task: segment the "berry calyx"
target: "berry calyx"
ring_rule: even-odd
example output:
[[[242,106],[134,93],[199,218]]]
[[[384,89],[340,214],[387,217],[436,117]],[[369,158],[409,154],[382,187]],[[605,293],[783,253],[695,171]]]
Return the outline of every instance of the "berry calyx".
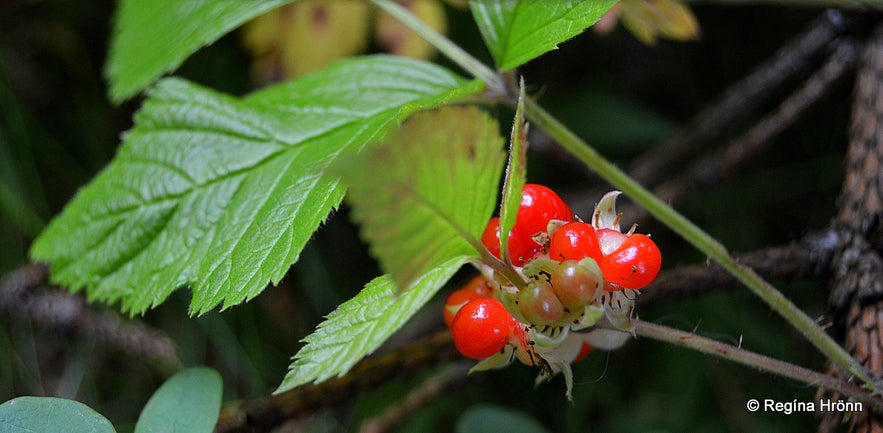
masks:
[[[549,188],[538,184],[525,184],[522,190],[522,199],[517,213],[515,225],[512,230],[530,237],[540,232],[545,232],[550,220],[561,220],[569,222],[573,220],[573,213],[569,206],[562,200],[560,196]]]
[[[450,328],[454,317],[461,307],[471,300],[479,298],[490,298],[492,295],[492,291],[485,276],[480,275],[475,277],[463,287],[454,291],[447,297],[443,311],[443,318],[447,327]]]
[[[590,257],[596,260],[600,259],[602,255],[602,250],[595,230],[590,224],[582,222],[571,222],[558,228],[554,233],[551,238],[549,250],[549,258],[556,261],[571,260],[580,260],[586,257]]]
[[[564,314],[564,307],[550,286],[546,281],[541,280],[531,282],[520,293],[518,299],[519,310],[528,322],[535,325],[549,325],[560,320]]]
[[[597,240],[602,254],[606,255],[610,254],[619,248],[628,236],[617,230],[605,228],[601,228],[596,231]]]
[[[451,326],[453,341],[459,352],[466,357],[476,359],[483,359],[491,356],[501,351],[508,342],[517,322],[500,302],[491,298],[478,298],[469,301],[463,305],[454,317]]]
[[[542,247],[538,244],[529,236],[523,235],[521,232],[514,229],[509,233],[508,242],[508,250],[510,259],[515,266],[523,266],[525,262],[529,261],[542,252]],[[500,248],[500,228],[499,217],[493,217],[489,221],[481,237],[482,244],[496,257],[501,259]]]
[[[565,260],[560,263],[551,275],[550,280],[552,289],[565,308],[572,312],[582,311],[586,304],[593,301],[603,281],[598,265],[594,265],[594,269],[575,260]]]
[[[650,284],[656,277],[661,267],[661,254],[657,246],[648,236],[641,234],[633,234],[624,240],[618,249],[603,257],[599,263],[605,279],[613,285],[629,289],[640,289]]]

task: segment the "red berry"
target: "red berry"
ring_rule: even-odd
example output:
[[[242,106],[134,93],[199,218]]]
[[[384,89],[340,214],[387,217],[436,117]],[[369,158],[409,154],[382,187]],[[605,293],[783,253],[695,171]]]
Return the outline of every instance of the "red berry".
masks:
[[[525,184],[522,190],[522,200],[517,213],[515,227],[512,229],[529,237],[539,232],[545,232],[550,219],[569,221],[573,221],[573,213],[569,206],[553,191],[547,187],[536,184]]]
[[[550,279],[553,291],[564,306],[571,312],[580,312],[584,310],[585,305],[593,300],[603,280],[602,275],[592,271],[589,267],[581,265],[577,260],[565,260],[560,263],[552,273]]]
[[[521,291],[518,298],[519,309],[524,317],[530,323],[536,325],[549,325],[561,319],[564,313],[564,307],[561,302],[556,296],[550,285],[544,280],[530,282],[526,288]]]
[[[500,302],[492,298],[476,298],[463,305],[454,317],[451,327],[453,342],[462,355],[475,359],[483,359],[500,352],[507,343],[513,331],[515,320]]]
[[[560,227],[555,231],[551,238],[549,252],[549,258],[556,261],[571,260],[578,260],[588,257],[598,260],[602,257],[601,249],[595,230],[590,224],[582,222],[571,222]]]
[[[640,289],[650,284],[656,277],[661,267],[661,254],[657,246],[648,236],[641,234],[633,234],[624,240],[617,250],[603,257],[599,264],[604,275],[605,280],[620,287],[630,289]]]
[[[530,236],[526,236],[519,232],[513,229],[510,233],[508,239],[508,250],[510,259],[515,266],[523,266],[525,262],[530,260],[542,252],[542,246],[536,243]],[[501,258],[499,232],[500,232],[499,217],[493,217],[489,221],[481,237],[481,241],[490,252],[497,258]]]
[[[480,298],[487,298],[491,297],[492,293],[487,280],[484,276],[480,275],[474,278],[463,287],[453,292],[447,297],[443,311],[443,318],[448,328],[450,328],[454,316],[464,304],[473,299]]]

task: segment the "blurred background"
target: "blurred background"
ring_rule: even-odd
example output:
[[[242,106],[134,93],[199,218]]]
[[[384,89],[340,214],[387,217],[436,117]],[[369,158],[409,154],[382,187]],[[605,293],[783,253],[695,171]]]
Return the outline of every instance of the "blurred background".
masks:
[[[19,395],[54,395],[83,401],[108,417],[123,432],[130,430],[149,395],[179,366],[207,365],[219,369],[225,381],[225,402],[266,397],[280,382],[300,341],[332,310],[380,272],[342,208],[318,231],[284,281],[247,304],[195,318],[187,317],[189,294],[181,290],[162,306],[134,319],[116,318],[114,306],[74,304],[79,313],[120,321],[114,332],[144,332],[144,342],[115,346],[84,329],[78,316],[56,322],[35,319],[28,308],[15,308],[19,298],[7,298],[0,312],[0,402]],[[522,68],[530,94],[606,156],[623,168],[635,167],[660,151],[694,117],[791,40],[821,21],[836,22],[838,35],[860,36],[862,15],[847,13],[832,21],[819,9],[752,4],[726,6],[699,2],[669,15],[678,25],[651,38],[653,24],[641,24],[639,11],[619,8],[621,22],[606,18],[606,34],[590,30]],[[0,232],[0,275],[12,275],[28,263],[27,250],[34,237],[77,191],[112,159],[141,99],[115,106],[109,102],[102,73],[116,4],[110,1],[31,0],[0,4]],[[749,398],[810,401],[815,388],[655,341],[638,340],[613,353],[595,352],[574,367],[574,403],[567,402],[560,378],[534,387],[535,369],[519,365],[452,381],[446,389],[394,424],[393,432],[495,431],[503,423],[513,423],[512,432],[757,432],[810,431],[818,423],[812,414],[749,413],[743,406]],[[827,94],[735,170],[715,184],[699,186],[678,199],[676,207],[737,254],[790,242],[829,226],[843,178],[853,78],[849,65],[842,77],[826,85]],[[264,17],[195,54],[174,74],[235,95],[321,67],[329,60],[298,51],[296,40],[345,54],[386,51],[430,58],[457,70],[362,3],[343,6],[312,9],[310,4]],[[671,302],[653,302],[638,312],[641,318],[704,335],[821,371],[824,360],[772,311],[742,287]],[[280,430],[319,432],[357,431],[363,420],[377,416],[458,359],[409,366],[405,374],[356,391],[336,403],[320,405]],[[709,154],[756,124],[820,66],[831,46],[795,67],[794,78],[765,91],[752,107],[716,129],[717,136],[679,152],[674,166],[657,172],[650,182],[654,186],[681,175],[688,163]],[[534,130],[528,178],[558,189],[583,217],[608,187]],[[418,12],[477,57],[491,62],[468,10],[458,3],[430,2]],[[643,217],[640,231],[652,233],[664,253],[664,271],[705,263],[705,259],[659,223]],[[824,278],[794,278],[773,283],[813,317],[826,318],[827,287]],[[442,329],[439,305],[449,291],[472,276],[467,268],[388,346],[395,346]],[[321,33],[311,26],[325,19],[354,31]],[[152,359],[137,352],[153,344],[173,351]],[[490,107],[507,126],[513,114],[508,107]],[[57,302],[42,305],[48,316],[64,315]],[[60,291],[34,283],[50,301]],[[686,12],[699,26],[691,31]]]

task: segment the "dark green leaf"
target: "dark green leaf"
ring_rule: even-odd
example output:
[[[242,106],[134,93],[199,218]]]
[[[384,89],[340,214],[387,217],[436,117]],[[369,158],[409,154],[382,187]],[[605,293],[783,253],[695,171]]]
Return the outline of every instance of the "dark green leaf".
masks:
[[[163,80],[151,93],[114,161],[76,196],[35,242],[30,253],[35,260],[51,262],[53,280],[74,290],[86,287],[90,298],[113,302],[120,300],[125,311],[141,312],[162,302],[174,289],[189,285],[193,292],[191,311],[200,314],[223,302],[224,308],[253,298],[270,282],[278,282],[331,209],[340,204],[345,190],[334,176],[324,174],[327,167],[341,155],[358,151],[410,113],[480,90],[480,82],[468,82],[430,63],[379,55],[340,62],[324,70],[287,84],[275,86],[243,99],[232,98],[178,79]]]
[[[121,101],[132,96],[147,87],[164,73],[175,69],[189,56],[200,48],[213,42],[245,22],[265,12],[293,1],[289,0],[137,0],[121,0],[117,8],[111,45],[105,71],[110,84],[110,95],[113,100]]]
[[[458,420],[455,431],[459,433],[495,433],[499,432],[514,433],[550,433],[548,429],[541,425],[537,420],[522,412],[516,410],[490,405],[482,405],[469,408]]]
[[[17,397],[0,405],[0,432],[7,433],[68,433],[72,432],[81,433],[115,433],[115,429],[107,419],[89,407],[76,401],[51,397]]]
[[[407,322],[450,278],[469,258],[460,256],[441,264],[419,278],[403,292],[399,291],[392,278],[387,275],[374,279],[355,297],[342,304],[325,319],[313,333],[304,339],[307,344],[295,356],[288,373],[276,392],[280,393],[310,382],[321,382],[335,376],[343,375],[364,356],[371,353]]]
[[[588,27],[597,22],[617,1],[613,0],[566,0],[556,1],[534,0],[471,0],[470,5],[472,12],[487,45],[500,70],[511,70],[555,48],[561,43],[581,33]]]
[[[213,431],[219,417],[222,398],[222,379],[216,370],[203,367],[196,367],[179,372],[164,383],[152,396],[141,413],[135,428],[135,433],[209,433]]]
[[[504,156],[498,124],[485,113],[474,107],[446,107],[439,110],[418,113],[412,117],[382,145],[372,149],[364,155],[343,165],[344,180],[350,185],[348,199],[352,203],[354,218],[361,223],[363,236],[369,241],[384,270],[392,276],[399,287],[404,288],[420,276],[439,264],[457,256],[479,256],[477,248],[482,248],[478,240],[494,208]]]

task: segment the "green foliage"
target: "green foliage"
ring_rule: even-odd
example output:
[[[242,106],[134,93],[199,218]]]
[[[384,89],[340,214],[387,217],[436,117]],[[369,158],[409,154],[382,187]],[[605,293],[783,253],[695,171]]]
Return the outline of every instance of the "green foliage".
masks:
[[[549,433],[546,428],[536,420],[523,412],[493,405],[481,405],[470,407],[457,422],[456,433],[492,433],[496,432],[519,433]]]
[[[392,278],[388,275],[376,278],[365,286],[363,290],[353,298],[342,304],[321,323],[314,333],[302,340],[307,343],[295,356],[289,371],[276,392],[280,393],[310,382],[321,382],[337,375],[342,375],[364,356],[371,353],[404,324],[429,300],[469,258],[461,255],[439,265],[425,273],[404,291],[400,292]]]
[[[329,211],[341,202],[344,190],[335,177],[324,174],[327,167],[342,155],[356,152],[408,114],[480,90],[480,83],[465,81],[439,67],[419,61],[379,56],[340,62],[320,72],[237,99],[178,79],[167,79],[153,89],[114,161],[83,189],[41,235],[30,250],[33,259],[51,262],[53,280],[74,290],[87,287],[90,298],[109,302],[122,301],[122,309],[138,313],[160,303],[175,289],[188,284],[194,293],[190,311],[200,314],[223,302],[225,308],[256,296],[270,282],[278,282]]]
[[[294,0],[233,1],[229,0],[121,0],[116,12],[112,41],[105,71],[110,84],[111,99],[118,102],[127,99],[148,86],[164,73],[175,69],[189,56],[205,45],[211,44],[222,36],[250,19]]]
[[[479,238],[493,210],[503,164],[502,140],[497,123],[475,107],[449,107],[435,111],[419,113],[411,118],[382,145],[345,165],[344,179],[350,185],[348,198],[353,206],[355,219],[361,223],[363,236],[371,243],[372,251],[400,288],[406,288],[416,279],[437,265],[457,256],[478,256]]]
[[[198,367],[181,371],[169,379],[155,392],[142,411],[135,428],[135,433],[209,433],[213,431],[220,412],[222,393],[222,380],[217,371],[204,367]]]
[[[51,397],[20,397],[8,401],[0,405],[0,431],[7,433],[66,433],[70,432],[85,433],[115,433],[115,429],[107,419],[89,407],[76,401]]]
[[[470,4],[471,10],[489,50],[500,70],[511,70],[555,48],[561,43],[577,35],[596,22],[615,4],[617,0],[597,0],[587,1],[571,0],[550,2],[541,0],[472,0]]]
[[[527,165],[527,134],[528,126],[524,119],[524,84],[523,79],[520,83],[520,92],[510,137],[510,146],[500,210],[500,251],[507,262],[511,263],[507,246],[509,233],[516,222],[517,211],[520,205],[522,196],[521,192],[525,184]]]

